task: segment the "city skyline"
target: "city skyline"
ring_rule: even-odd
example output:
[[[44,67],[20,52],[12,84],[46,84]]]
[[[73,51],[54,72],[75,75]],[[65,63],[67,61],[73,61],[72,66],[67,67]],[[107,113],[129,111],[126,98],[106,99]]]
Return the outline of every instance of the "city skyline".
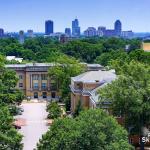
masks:
[[[12,0],[2,0],[0,7],[0,17],[1,19],[0,24],[0,28],[4,28],[6,32],[17,32],[21,30],[27,31],[28,29],[32,29],[36,32],[44,32],[44,24],[45,20],[54,20],[55,24],[54,32],[64,32],[65,28],[71,28],[71,23],[76,17],[76,15],[79,20],[82,33],[88,27],[96,27],[101,26],[105,26],[108,28],[113,29],[114,20],[120,19],[123,25],[123,30],[131,29],[135,32],[150,32],[150,23],[145,21],[148,18],[150,18],[150,14],[148,13],[150,1],[146,0],[134,0],[132,1],[128,0],[124,1],[114,0],[100,0],[102,1],[96,0],[91,1],[89,0],[83,0],[82,2],[78,0],[74,1],[67,0],[63,1],[57,0],[50,0],[52,1],[44,0],[44,4],[42,0],[30,0],[24,1],[16,0],[10,1]]]

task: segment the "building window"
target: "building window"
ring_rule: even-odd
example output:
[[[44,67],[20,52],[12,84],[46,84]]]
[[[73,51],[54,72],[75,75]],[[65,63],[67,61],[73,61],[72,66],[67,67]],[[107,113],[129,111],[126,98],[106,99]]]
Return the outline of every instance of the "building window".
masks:
[[[19,86],[20,88],[23,87],[23,83],[19,83]]]
[[[56,91],[57,89],[57,85],[56,80],[52,79],[51,79],[50,88],[51,91]]]
[[[23,76],[21,75],[19,75],[19,79],[22,80],[23,78]]]
[[[47,98],[47,93],[45,92],[42,93],[43,98]]]
[[[38,83],[34,83],[33,86],[34,89],[38,89]]]
[[[46,89],[47,86],[46,83],[42,83],[42,89]]]
[[[41,77],[42,80],[47,80],[47,75],[46,74],[42,74]]]
[[[39,78],[39,76],[37,75],[33,75],[33,80],[38,80]]]

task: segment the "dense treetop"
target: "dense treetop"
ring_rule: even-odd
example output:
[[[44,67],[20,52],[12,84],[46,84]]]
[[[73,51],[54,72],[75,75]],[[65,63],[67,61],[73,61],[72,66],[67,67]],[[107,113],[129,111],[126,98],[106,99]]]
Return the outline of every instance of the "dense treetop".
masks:
[[[0,149],[3,150],[10,150],[8,149],[15,150],[22,150],[23,145],[21,144],[22,138],[22,137],[16,130],[13,126],[14,118],[13,120],[13,115],[10,110],[18,104],[21,103],[22,100],[24,96],[23,95],[20,91],[15,89],[18,79],[15,73],[15,72],[8,70],[4,66],[4,60],[2,56],[0,56]]]
[[[74,119],[72,118],[68,118],[55,120],[51,127],[48,131],[42,138],[39,142],[37,148],[39,150],[92,150],[130,150],[133,148],[128,144],[127,132],[119,125],[115,119],[110,116],[109,117],[106,113],[99,109],[94,109],[96,110],[88,110],[84,112],[82,112],[79,116]]]
[[[39,37],[35,38],[32,38],[26,39],[24,44],[22,45],[15,39],[11,38],[5,39],[0,39],[0,53],[5,56],[13,55],[19,57],[23,57],[26,61],[47,62],[53,62],[58,56],[66,54],[66,55],[74,57],[80,61],[82,62],[93,63],[95,62],[100,63],[104,65],[108,65],[108,61],[114,58],[118,58],[119,53],[123,53],[120,55],[127,55],[131,59],[140,59],[142,61],[150,57],[150,54],[146,53],[141,50],[138,50],[141,52],[134,53],[130,56],[129,56],[130,52],[132,52],[141,48],[141,41],[137,39],[127,40],[128,39],[110,38],[95,38],[89,39],[91,38],[79,39],[73,40],[66,43],[61,43],[56,39],[50,38]],[[128,47],[127,52],[125,52],[126,47]],[[141,53],[141,57],[139,58],[139,53]],[[120,56],[123,57],[125,56]]]

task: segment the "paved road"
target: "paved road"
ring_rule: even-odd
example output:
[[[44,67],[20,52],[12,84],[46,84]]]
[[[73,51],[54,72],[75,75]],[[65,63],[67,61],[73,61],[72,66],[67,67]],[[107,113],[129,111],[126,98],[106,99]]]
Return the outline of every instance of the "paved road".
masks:
[[[23,140],[24,146],[24,150],[32,150],[37,147],[36,146],[37,142],[38,142],[42,135],[43,134],[48,130],[48,126],[46,126],[46,122],[45,119],[47,115],[46,110],[45,112],[46,103],[26,103],[22,104],[22,105],[24,109],[24,112],[22,116],[18,116],[21,118],[25,119],[26,121],[26,125],[22,127],[20,131],[24,136]]]

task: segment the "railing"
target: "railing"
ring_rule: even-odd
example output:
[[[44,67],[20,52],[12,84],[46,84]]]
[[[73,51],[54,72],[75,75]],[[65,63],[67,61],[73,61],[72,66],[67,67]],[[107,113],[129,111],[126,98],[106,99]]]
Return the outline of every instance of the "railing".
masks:
[[[83,90],[81,89],[77,89],[70,85],[71,91],[75,93],[82,93]]]

